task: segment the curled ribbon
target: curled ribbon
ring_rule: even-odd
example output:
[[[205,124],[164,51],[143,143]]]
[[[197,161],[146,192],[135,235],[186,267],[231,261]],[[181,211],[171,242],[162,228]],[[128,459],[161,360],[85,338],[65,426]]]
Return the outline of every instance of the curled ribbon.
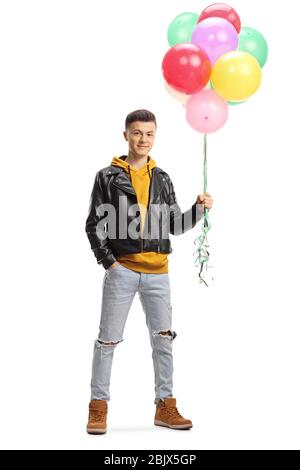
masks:
[[[200,267],[198,275],[199,275],[199,283],[204,283],[208,288],[208,285],[204,278],[204,275],[207,270],[208,266],[209,258],[209,245],[207,236],[207,232],[210,230],[211,226],[208,215],[208,208],[204,207],[204,214],[201,227],[202,233],[195,239],[194,243],[196,246],[196,251],[194,252],[195,260],[195,266]],[[203,170],[204,192],[205,193],[207,189],[207,136],[208,135],[204,134],[204,140],[203,151],[204,159]]]

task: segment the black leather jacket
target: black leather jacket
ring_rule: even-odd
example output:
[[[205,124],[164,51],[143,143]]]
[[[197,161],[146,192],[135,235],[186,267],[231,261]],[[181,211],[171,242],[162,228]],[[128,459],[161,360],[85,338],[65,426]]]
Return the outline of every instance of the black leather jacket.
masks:
[[[173,184],[168,174],[156,166],[152,170],[152,175],[150,184],[148,208],[145,219],[146,230],[134,237],[129,229],[125,237],[120,235],[119,219],[120,211],[125,219],[126,231],[130,225],[136,227],[141,223],[140,211],[131,211],[137,203],[137,196],[129,178],[123,168],[111,165],[97,172],[92,190],[85,230],[98,263],[106,269],[116,261],[118,257],[125,254],[138,253],[142,251],[169,253],[173,251],[169,237],[169,233],[176,235],[182,234],[194,227],[204,214],[203,205],[194,203],[189,210],[183,213],[177,203]],[[111,222],[109,213],[106,209],[110,203],[113,207],[116,215],[114,223],[117,229],[114,236],[109,235]],[[151,226],[155,233],[151,237]]]

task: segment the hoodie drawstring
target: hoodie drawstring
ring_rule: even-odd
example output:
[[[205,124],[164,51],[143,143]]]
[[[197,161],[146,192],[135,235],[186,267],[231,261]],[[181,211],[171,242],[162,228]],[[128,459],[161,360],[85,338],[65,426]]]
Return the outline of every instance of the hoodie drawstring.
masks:
[[[128,171],[131,184],[132,182],[131,173],[130,166],[128,163]]]
[[[132,179],[131,175],[130,164],[128,164],[128,171],[131,184],[132,184]],[[147,164],[147,170],[149,177],[150,181],[151,179],[151,174],[149,168],[149,164]]]

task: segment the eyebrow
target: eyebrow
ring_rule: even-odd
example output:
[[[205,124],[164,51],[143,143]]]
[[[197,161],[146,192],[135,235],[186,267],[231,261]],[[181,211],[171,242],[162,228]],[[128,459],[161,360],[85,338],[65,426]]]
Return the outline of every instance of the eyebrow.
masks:
[[[133,131],[137,131],[142,132],[140,129],[133,129]],[[153,130],[149,130],[151,131],[147,131],[147,133],[154,132],[156,131]]]

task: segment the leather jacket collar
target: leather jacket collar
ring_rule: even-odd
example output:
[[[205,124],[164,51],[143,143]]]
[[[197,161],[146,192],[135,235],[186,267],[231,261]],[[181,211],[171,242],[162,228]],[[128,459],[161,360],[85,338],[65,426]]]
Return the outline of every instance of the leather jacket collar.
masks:
[[[127,193],[132,194],[136,196],[135,191],[131,183],[129,178],[125,172],[123,168],[112,165],[107,168],[107,176],[111,175],[112,179],[112,186],[115,186],[120,189]],[[165,176],[165,172],[161,169],[156,166],[152,170],[152,175],[150,187],[150,194],[149,203],[154,203],[157,197],[167,182]],[[124,155],[124,160],[126,157]]]

